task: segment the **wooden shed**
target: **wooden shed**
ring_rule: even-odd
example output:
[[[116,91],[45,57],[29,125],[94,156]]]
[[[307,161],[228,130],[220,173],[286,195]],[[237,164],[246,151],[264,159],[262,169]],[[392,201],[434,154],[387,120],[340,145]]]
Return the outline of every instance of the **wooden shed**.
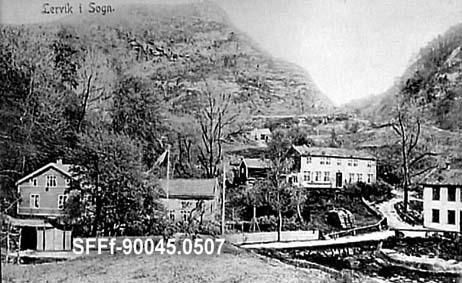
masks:
[[[18,230],[19,239],[18,240],[18,249],[21,250],[50,251],[67,251],[72,249],[72,231],[68,230],[62,230],[57,228],[43,219],[24,219],[10,218],[10,225],[11,229]]]

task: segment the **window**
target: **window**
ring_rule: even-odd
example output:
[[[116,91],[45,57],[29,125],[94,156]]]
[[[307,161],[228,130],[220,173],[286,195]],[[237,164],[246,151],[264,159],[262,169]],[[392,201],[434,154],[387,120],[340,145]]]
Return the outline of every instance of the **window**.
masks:
[[[304,177],[303,177],[305,182],[309,182],[311,178],[310,179],[311,175],[310,177],[310,173],[309,171],[305,171],[304,173]]]
[[[358,165],[358,160],[354,159],[353,162],[353,166],[357,167]]]
[[[66,185],[69,185],[71,181],[70,178],[66,178],[65,181]]]
[[[31,194],[30,197],[30,207],[33,208],[39,208],[40,206],[40,195],[38,194]]]
[[[448,213],[447,224],[454,225],[455,225],[455,211],[453,210],[448,210]]]
[[[432,222],[435,223],[439,223],[439,210],[437,209],[432,209]]]
[[[330,180],[330,172],[324,172],[324,180],[325,182],[329,182]]]
[[[63,210],[65,207],[66,202],[68,197],[67,195],[58,195],[58,209]]]
[[[341,159],[337,159],[337,165],[340,166],[341,166],[342,162],[341,163]]]
[[[307,164],[310,164],[312,161],[312,159],[309,155],[307,158]]]
[[[175,210],[170,210],[169,212],[169,216],[170,220],[175,221]]]
[[[320,181],[321,179],[321,172],[320,171],[316,171],[315,174],[315,181]]]
[[[37,178],[33,178],[29,180],[30,184],[31,185],[35,187],[37,186]]]
[[[320,161],[320,165],[324,165],[326,163],[325,158],[326,157],[321,157]]]
[[[440,200],[440,188],[438,187],[434,187],[432,191],[432,200]]]
[[[350,159],[348,159],[347,165],[350,166],[352,166],[352,162],[354,162]]]
[[[187,220],[188,222],[189,215],[189,211],[187,210],[181,210],[180,212],[182,216],[182,220],[186,222]]]
[[[357,180],[358,182],[362,182],[362,174],[358,173],[357,176]]]
[[[370,183],[373,181],[373,174],[368,174],[368,177],[367,182]]]
[[[56,187],[57,185],[56,176],[54,175],[47,175],[46,178],[46,186],[49,187]]]
[[[349,175],[349,183],[352,183],[354,180],[354,175],[355,174],[351,173]]]
[[[331,159],[329,156],[326,160],[326,165],[330,165],[331,163]]]
[[[447,189],[448,195],[448,201],[455,202],[456,200],[456,188],[455,188],[452,187]]]
[[[298,179],[297,175],[294,175],[293,177],[293,181],[294,183],[298,183]]]
[[[370,161],[368,161],[367,166],[367,167],[371,168],[369,167],[372,167],[372,162]]]

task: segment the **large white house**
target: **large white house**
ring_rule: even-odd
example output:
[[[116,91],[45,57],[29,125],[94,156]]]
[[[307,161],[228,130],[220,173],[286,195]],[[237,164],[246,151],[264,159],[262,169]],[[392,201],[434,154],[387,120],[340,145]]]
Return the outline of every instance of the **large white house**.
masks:
[[[376,159],[370,154],[360,151],[342,148],[316,147],[310,147],[304,145],[300,146],[293,146],[292,153],[294,164],[292,173],[288,175],[288,181],[297,186],[309,188],[340,188],[347,184],[358,182],[371,183],[376,182]]]
[[[446,169],[436,171],[431,174],[422,182],[424,190],[423,193],[423,205],[424,227],[451,232],[462,232],[462,169]]]

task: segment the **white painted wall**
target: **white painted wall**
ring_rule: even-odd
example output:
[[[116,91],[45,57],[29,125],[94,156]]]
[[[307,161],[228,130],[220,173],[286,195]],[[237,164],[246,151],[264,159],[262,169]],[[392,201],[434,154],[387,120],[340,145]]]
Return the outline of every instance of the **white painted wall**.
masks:
[[[456,197],[455,201],[448,201],[448,188],[443,186],[439,187],[440,191],[440,200],[433,200],[433,187],[428,186],[424,188],[423,201],[424,201],[423,205],[424,227],[432,228],[452,232],[461,232],[461,223],[462,199],[462,188],[456,188]],[[455,224],[448,224],[448,210],[452,210],[455,211]],[[432,212],[433,208],[439,210],[439,223],[434,223],[432,220]]]
[[[367,183],[372,183],[376,182],[377,175],[376,170],[376,161],[372,160],[357,159],[353,158],[323,157],[311,156],[313,157],[301,156],[300,172],[293,173],[292,176],[297,176],[297,180],[296,184],[303,187],[336,187],[336,175],[338,172],[342,173],[342,186],[349,183],[354,183],[360,181]],[[321,172],[320,176],[320,180],[316,180],[316,176],[320,174],[316,172]],[[328,176],[326,178],[326,172],[328,172]],[[350,174],[352,174],[350,181]]]

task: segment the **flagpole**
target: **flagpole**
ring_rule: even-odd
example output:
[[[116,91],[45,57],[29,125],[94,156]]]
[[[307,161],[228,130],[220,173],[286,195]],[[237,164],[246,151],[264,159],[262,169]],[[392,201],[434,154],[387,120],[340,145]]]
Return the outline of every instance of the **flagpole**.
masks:
[[[169,177],[170,157],[170,144],[168,144],[167,147],[167,161],[166,184],[166,198],[168,201],[169,197],[169,181],[170,175]]]
[[[225,162],[223,158],[223,176],[222,195],[222,208],[221,231],[223,236],[225,233],[225,192],[226,184],[225,186],[226,178],[226,171]]]

